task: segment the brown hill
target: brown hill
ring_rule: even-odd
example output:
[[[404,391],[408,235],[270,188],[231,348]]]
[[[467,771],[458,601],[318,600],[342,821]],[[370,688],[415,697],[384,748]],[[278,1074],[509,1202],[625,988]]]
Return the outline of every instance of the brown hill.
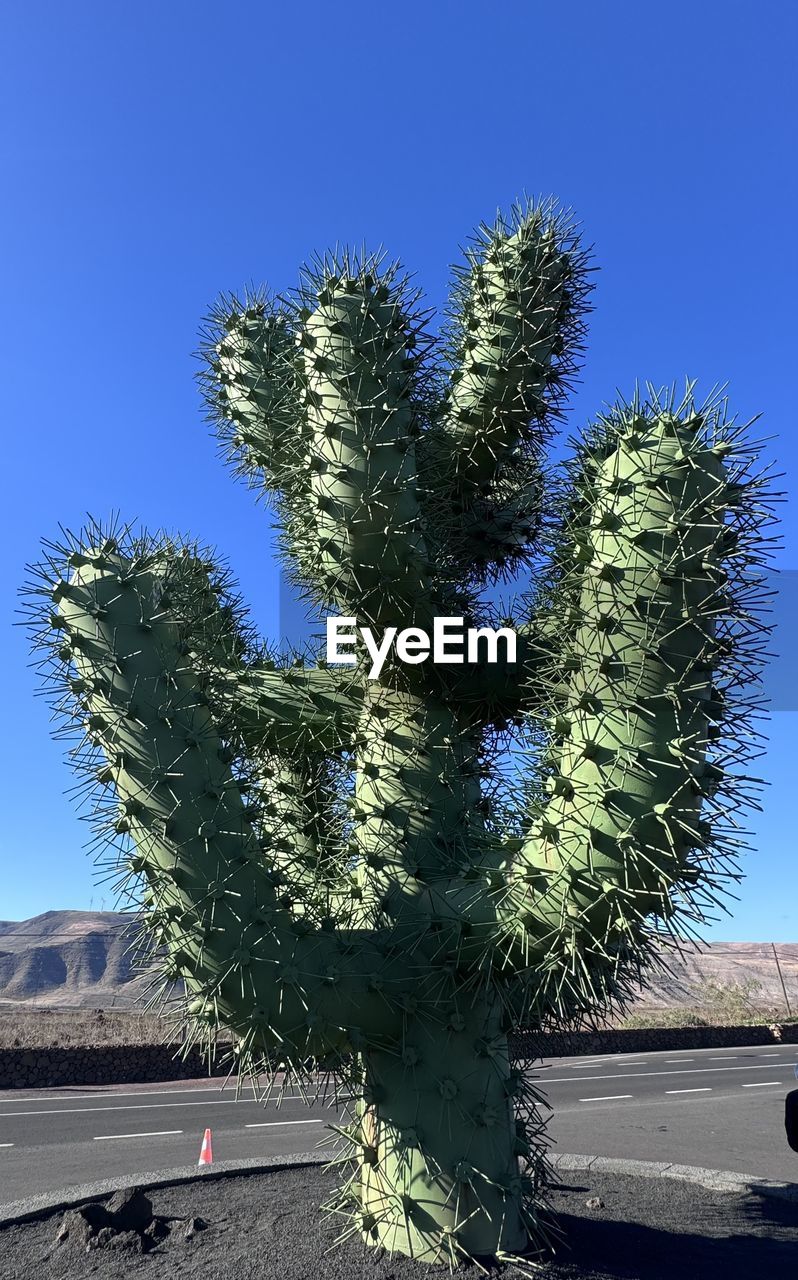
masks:
[[[717,942],[700,949],[690,949],[666,959],[670,972],[652,976],[645,991],[639,997],[636,1007],[665,1009],[680,1006],[699,1006],[713,990],[735,988],[741,991],[749,989],[751,1003],[757,1007],[783,1009],[788,1001],[794,1013],[798,1012],[798,943],[779,943]],[[782,982],[787,994],[786,1002]]]
[[[142,982],[133,965],[136,936],[135,916],[126,913],[108,912],[52,911],[22,922],[0,922],[0,1003],[80,1007],[129,1007],[135,1004],[141,993]]]

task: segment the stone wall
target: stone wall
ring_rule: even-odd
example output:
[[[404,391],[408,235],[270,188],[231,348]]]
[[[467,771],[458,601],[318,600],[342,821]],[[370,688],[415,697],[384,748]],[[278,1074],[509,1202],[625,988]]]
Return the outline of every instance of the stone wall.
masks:
[[[195,1050],[182,1059],[175,1056],[178,1051],[176,1046],[162,1045],[105,1046],[90,1047],[68,1046],[39,1049],[11,1048],[0,1049],[0,1089],[37,1088],[76,1085],[98,1085],[153,1082],[199,1078],[209,1075],[226,1075],[229,1068],[216,1064],[209,1073],[207,1058]]]
[[[156,1045],[108,1046],[93,1047],[66,1046],[42,1049],[0,1048],[0,1089],[103,1085],[154,1082],[227,1075],[228,1067],[217,1061],[209,1071],[208,1060],[196,1049],[181,1059],[175,1046]],[[798,1023],[779,1027],[760,1026],[587,1031],[564,1033],[519,1032],[512,1037],[511,1050],[515,1059],[564,1056],[631,1053],[708,1048],[727,1048],[761,1044],[798,1043]]]
[[[511,1051],[514,1058],[523,1058],[675,1051],[708,1048],[726,1048],[779,1043],[798,1044],[798,1024],[780,1025],[623,1029],[551,1033],[519,1032],[511,1037]]]

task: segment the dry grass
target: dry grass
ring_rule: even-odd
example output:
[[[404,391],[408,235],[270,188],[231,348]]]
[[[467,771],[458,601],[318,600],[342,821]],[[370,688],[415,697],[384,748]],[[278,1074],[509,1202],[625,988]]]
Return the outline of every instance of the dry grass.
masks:
[[[631,1013],[614,1024],[621,1029],[674,1029],[688,1027],[756,1026],[793,1023],[797,1020],[795,1015],[789,1015],[785,1009],[768,1008],[760,1010],[732,1011],[714,1010],[700,1007],[678,1007],[663,1009],[646,1009]]]
[[[175,1043],[179,1040],[169,1022],[152,1014],[124,1011],[73,1009],[25,1009],[20,1007],[0,1005],[0,1049],[11,1048],[43,1049],[60,1046],[146,1045]]]

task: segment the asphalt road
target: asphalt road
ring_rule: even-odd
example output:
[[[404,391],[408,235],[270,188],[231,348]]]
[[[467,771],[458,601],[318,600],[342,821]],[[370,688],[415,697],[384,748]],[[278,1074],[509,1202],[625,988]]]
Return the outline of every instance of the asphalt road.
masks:
[[[699,1165],[798,1182],[798,1155],[787,1147],[783,1125],[784,1095],[797,1084],[793,1068],[798,1058],[798,1047],[754,1047],[544,1060],[529,1069],[553,1110],[549,1128],[556,1150]],[[181,1083],[0,1092],[0,1204],[64,1186],[196,1162],[204,1129],[212,1128],[215,1159],[266,1157],[315,1149],[336,1112],[319,1104],[309,1108],[294,1090],[277,1107],[273,1101],[264,1108],[250,1093],[237,1101],[231,1089],[205,1080]]]

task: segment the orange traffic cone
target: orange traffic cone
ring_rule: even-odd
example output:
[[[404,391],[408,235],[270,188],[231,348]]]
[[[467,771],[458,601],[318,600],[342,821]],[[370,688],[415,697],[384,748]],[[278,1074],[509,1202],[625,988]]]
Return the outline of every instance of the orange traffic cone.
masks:
[[[198,1164],[199,1167],[211,1165],[213,1161],[211,1128],[206,1128],[204,1134]]]

